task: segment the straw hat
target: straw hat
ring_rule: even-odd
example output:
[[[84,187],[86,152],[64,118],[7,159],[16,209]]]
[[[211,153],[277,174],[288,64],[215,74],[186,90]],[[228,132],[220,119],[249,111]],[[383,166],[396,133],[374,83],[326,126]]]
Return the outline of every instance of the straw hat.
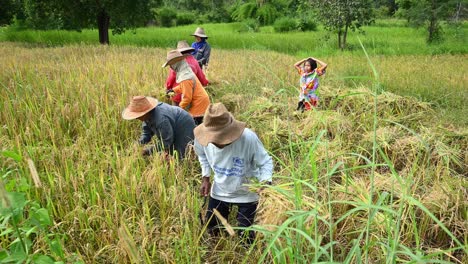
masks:
[[[185,54],[185,55],[180,52],[181,51],[176,50],[172,50],[167,53],[167,56],[166,61],[162,66],[162,67],[166,67],[167,65],[171,65],[176,62],[182,60],[190,54]]]
[[[210,105],[206,111],[204,117],[203,123],[196,127],[194,130],[195,139],[202,145],[205,146],[209,143],[223,144],[227,144],[231,143],[237,139],[241,136],[243,132],[245,127],[245,123],[236,120],[230,112],[226,108],[222,103],[216,103]]]
[[[189,46],[189,45],[186,40],[182,40],[177,43],[177,50],[182,53],[185,52],[189,51],[192,52],[196,50],[193,47]]]
[[[151,97],[139,96],[134,96],[131,101],[129,105],[122,111],[122,115],[123,119],[128,120],[130,120],[138,118],[144,115],[156,107],[158,103],[157,99]]]
[[[208,37],[205,33],[204,29],[201,27],[197,27],[197,28],[193,34],[190,35],[193,36],[197,36],[203,38],[208,38]]]

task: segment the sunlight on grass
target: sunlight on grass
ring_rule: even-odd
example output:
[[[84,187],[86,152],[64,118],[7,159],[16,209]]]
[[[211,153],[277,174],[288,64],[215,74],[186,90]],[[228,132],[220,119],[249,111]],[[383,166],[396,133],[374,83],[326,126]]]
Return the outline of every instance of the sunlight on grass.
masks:
[[[139,156],[140,148],[135,142],[139,134],[140,122],[124,122],[119,115],[131,96],[139,94],[152,95],[164,102],[164,81],[168,70],[161,67],[167,51],[162,49],[114,46],[73,45],[66,47],[28,47],[6,42],[0,48],[0,106],[0,151],[10,150],[26,157],[24,162],[14,163],[10,157],[0,160],[4,182],[13,182],[7,188],[20,188],[22,181],[30,182],[30,187],[22,190],[48,210],[55,222],[51,230],[64,236],[63,245],[66,257],[76,253],[84,263],[357,263],[361,261],[371,263],[467,263],[467,202],[466,181],[468,144],[466,122],[455,123],[448,119],[437,119],[439,107],[450,110],[465,95],[466,79],[461,72],[460,56],[440,55],[433,57],[418,56],[374,57],[368,52],[374,68],[370,67],[364,55],[348,54],[324,57],[330,68],[319,89],[321,101],[318,109],[302,114],[294,113],[297,94],[297,75],[292,66],[297,57],[267,51],[213,50],[208,77],[212,84],[206,88],[215,102],[222,101],[234,115],[254,129],[275,160],[274,185],[265,189],[261,194],[257,223],[251,228],[259,232],[257,242],[250,247],[242,245],[236,237],[224,236],[216,240],[200,233],[203,227],[198,218],[204,200],[199,196],[200,168],[192,152],[184,162],[166,161],[159,154],[145,159]],[[455,94],[428,103],[420,101],[415,90],[421,92],[421,98],[434,98],[429,90],[445,91],[446,84]],[[33,162],[41,187],[34,187],[27,159]],[[456,78],[437,72],[441,65]],[[10,237],[3,236],[1,247],[5,249]],[[379,81],[373,82],[372,69],[379,73]],[[395,94],[392,90],[413,95],[403,96]],[[236,219],[226,219],[234,228]],[[35,247],[44,248],[39,242]]]

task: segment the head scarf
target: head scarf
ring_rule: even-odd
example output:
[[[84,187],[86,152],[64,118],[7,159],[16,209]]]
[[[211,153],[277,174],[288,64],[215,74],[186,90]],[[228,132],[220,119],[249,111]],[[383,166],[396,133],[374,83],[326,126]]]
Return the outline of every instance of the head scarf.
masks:
[[[188,64],[185,60],[182,60],[172,64],[172,68],[176,73],[176,82],[179,83],[180,83],[185,80],[189,80],[195,78],[195,76],[192,70]]]

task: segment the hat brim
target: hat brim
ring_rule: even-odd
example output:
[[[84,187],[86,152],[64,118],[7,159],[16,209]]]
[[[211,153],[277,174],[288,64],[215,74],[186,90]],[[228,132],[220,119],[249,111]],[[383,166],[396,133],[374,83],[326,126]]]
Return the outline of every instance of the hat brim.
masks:
[[[150,103],[150,108],[144,111],[140,112],[134,112],[129,110],[129,107],[125,108],[122,112],[122,118],[126,120],[132,120],[140,117],[144,115],[156,107],[158,103],[158,100],[152,97],[146,97]]]
[[[177,50],[182,53],[185,52],[190,51],[191,52],[195,51],[195,49],[191,47],[186,47],[188,48],[181,48]]]
[[[208,36],[201,34],[191,34],[191,36],[197,36],[203,38],[208,38]]]
[[[214,130],[210,128],[205,126],[203,123],[198,126],[194,129],[194,134],[195,138],[202,146],[206,146],[210,143],[213,143],[222,145],[229,144],[238,139],[242,134],[246,126],[247,125],[243,122],[233,119],[233,121],[230,125],[225,127],[221,129]]]
[[[170,60],[165,62],[162,66],[163,68],[176,62],[180,61],[184,59],[191,54],[182,54],[182,56],[177,57],[173,58]]]

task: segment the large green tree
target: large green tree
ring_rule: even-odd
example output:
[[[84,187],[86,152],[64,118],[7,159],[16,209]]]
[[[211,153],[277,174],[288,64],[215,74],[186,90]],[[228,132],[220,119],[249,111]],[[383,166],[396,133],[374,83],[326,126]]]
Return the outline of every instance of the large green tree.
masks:
[[[371,6],[372,6],[372,0],[311,0],[313,6],[318,9],[318,15],[327,30],[336,32],[338,37],[338,47],[342,49],[346,48],[347,37],[349,30],[353,31],[360,28],[361,26],[369,24],[374,21],[374,17]]]
[[[413,26],[421,26],[426,25],[428,32],[427,42],[430,43],[441,39],[442,35],[442,30],[440,25],[440,21],[447,20],[450,18],[460,16],[460,10],[465,10],[468,0],[396,0],[399,8],[398,14],[406,18]]]
[[[157,0],[140,0],[136,1],[120,0],[23,0],[24,10],[28,24],[39,29],[45,29],[56,28],[80,30],[84,28],[98,28],[99,34],[99,42],[102,44],[109,44],[109,29],[112,29],[113,33],[121,33],[127,28],[131,28],[143,25],[152,18],[151,8],[160,4],[161,2]]]

